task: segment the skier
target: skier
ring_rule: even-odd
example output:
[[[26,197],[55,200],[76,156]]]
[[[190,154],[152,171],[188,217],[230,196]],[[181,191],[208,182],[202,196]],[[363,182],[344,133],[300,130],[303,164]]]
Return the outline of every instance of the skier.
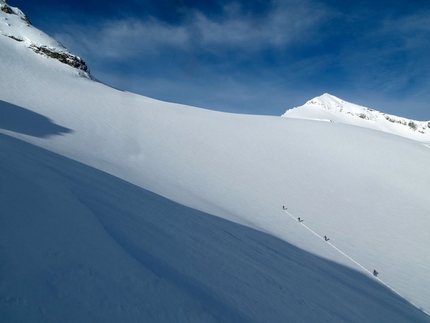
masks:
[[[298,218],[298,222],[301,222],[301,220],[299,216]]]
[[[376,278],[379,273],[375,270],[377,269],[374,269],[373,274]]]
[[[330,240],[329,239],[325,234],[324,239],[326,241]]]

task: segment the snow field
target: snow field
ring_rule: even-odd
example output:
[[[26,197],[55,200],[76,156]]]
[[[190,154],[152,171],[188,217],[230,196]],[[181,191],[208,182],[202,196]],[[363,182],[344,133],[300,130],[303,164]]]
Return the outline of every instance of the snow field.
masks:
[[[2,321],[85,322],[133,322],[137,321],[154,322],[283,322],[287,319],[296,322],[330,321],[335,322],[430,322],[424,314],[365,275],[304,251],[270,235],[185,207],[97,170],[4,135],[0,135],[0,167],[2,212],[0,212],[0,317]]]
[[[313,118],[307,111],[300,119],[228,114],[163,102],[116,90],[78,75],[77,71],[58,62],[33,53],[21,43],[6,37],[0,37],[0,82],[2,86],[0,105],[25,116],[35,113],[42,119],[40,127],[56,126],[59,133],[43,136],[32,133],[29,124],[26,132],[5,128],[2,132],[104,171],[181,204],[260,231],[288,242],[299,248],[356,270],[360,270],[347,259],[321,241],[300,230],[281,210],[283,204],[317,233],[331,237],[333,244],[368,269],[378,269],[381,279],[424,310],[429,311],[430,285],[428,274],[430,255],[428,251],[430,223],[429,214],[430,153],[425,144],[389,134],[348,125],[307,120]]]

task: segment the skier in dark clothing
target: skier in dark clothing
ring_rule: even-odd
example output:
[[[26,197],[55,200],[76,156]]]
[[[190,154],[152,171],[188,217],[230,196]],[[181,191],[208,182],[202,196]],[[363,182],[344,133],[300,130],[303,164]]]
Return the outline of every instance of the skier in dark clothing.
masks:
[[[327,241],[330,239],[326,236],[324,236],[324,240]]]
[[[301,222],[300,216],[299,218],[298,216],[298,221]]]
[[[374,268],[373,274],[376,278],[378,274],[379,274]]]

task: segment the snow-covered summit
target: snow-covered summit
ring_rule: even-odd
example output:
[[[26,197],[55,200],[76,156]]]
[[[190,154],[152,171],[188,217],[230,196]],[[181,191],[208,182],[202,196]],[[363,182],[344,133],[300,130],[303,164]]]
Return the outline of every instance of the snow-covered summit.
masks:
[[[89,69],[85,62],[79,57],[71,53],[59,42],[40,30],[34,27],[28,18],[21,10],[6,3],[6,1],[0,0],[0,35],[8,37],[16,41],[24,43],[22,44],[35,52],[46,57],[53,58],[63,63],[71,66],[85,72],[89,75]]]
[[[335,96],[326,93],[308,101],[302,106],[288,110],[281,116],[285,117],[326,121],[348,124],[372,129],[390,133],[411,139],[423,142],[430,142],[430,121],[425,122],[413,120],[383,113],[369,108],[345,101]]]

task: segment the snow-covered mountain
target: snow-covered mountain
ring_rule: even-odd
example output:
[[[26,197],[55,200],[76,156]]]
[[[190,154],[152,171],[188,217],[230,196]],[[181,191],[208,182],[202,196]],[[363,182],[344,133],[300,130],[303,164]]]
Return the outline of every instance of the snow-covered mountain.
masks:
[[[81,75],[90,76],[88,67],[84,61],[79,57],[71,53],[60,43],[45,33],[33,26],[27,16],[18,8],[10,6],[5,1],[0,0],[0,35],[8,37],[18,42],[22,42],[25,46],[37,53],[44,56],[53,58],[78,69],[81,71]]]
[[[52,55],[40,55],[28,43],[73,55],[49,37],[26,22],[19,10],[0,0],[0,133],[0,185],[2,208],[0,212],[0,321],[144,322],[318,322],[430,322],[429,317],[417,308],[429,312],[430,210],[430,151],[424,142],[348,124],[320,122],[305,119],[229,114],[160,101],[114,89],[92,79],[87,72]],[[371,275],[374,267],[380,272],[378,278]]]
[[[288,110],[282,115],[285,117],[334,122],[358,126],[376,130],[382,131],[418,141],[430,143],[430,121],[421,122],[383,113],[372,109],[348,102],[329,94],[325,93],[308,101],[302,106]]]

